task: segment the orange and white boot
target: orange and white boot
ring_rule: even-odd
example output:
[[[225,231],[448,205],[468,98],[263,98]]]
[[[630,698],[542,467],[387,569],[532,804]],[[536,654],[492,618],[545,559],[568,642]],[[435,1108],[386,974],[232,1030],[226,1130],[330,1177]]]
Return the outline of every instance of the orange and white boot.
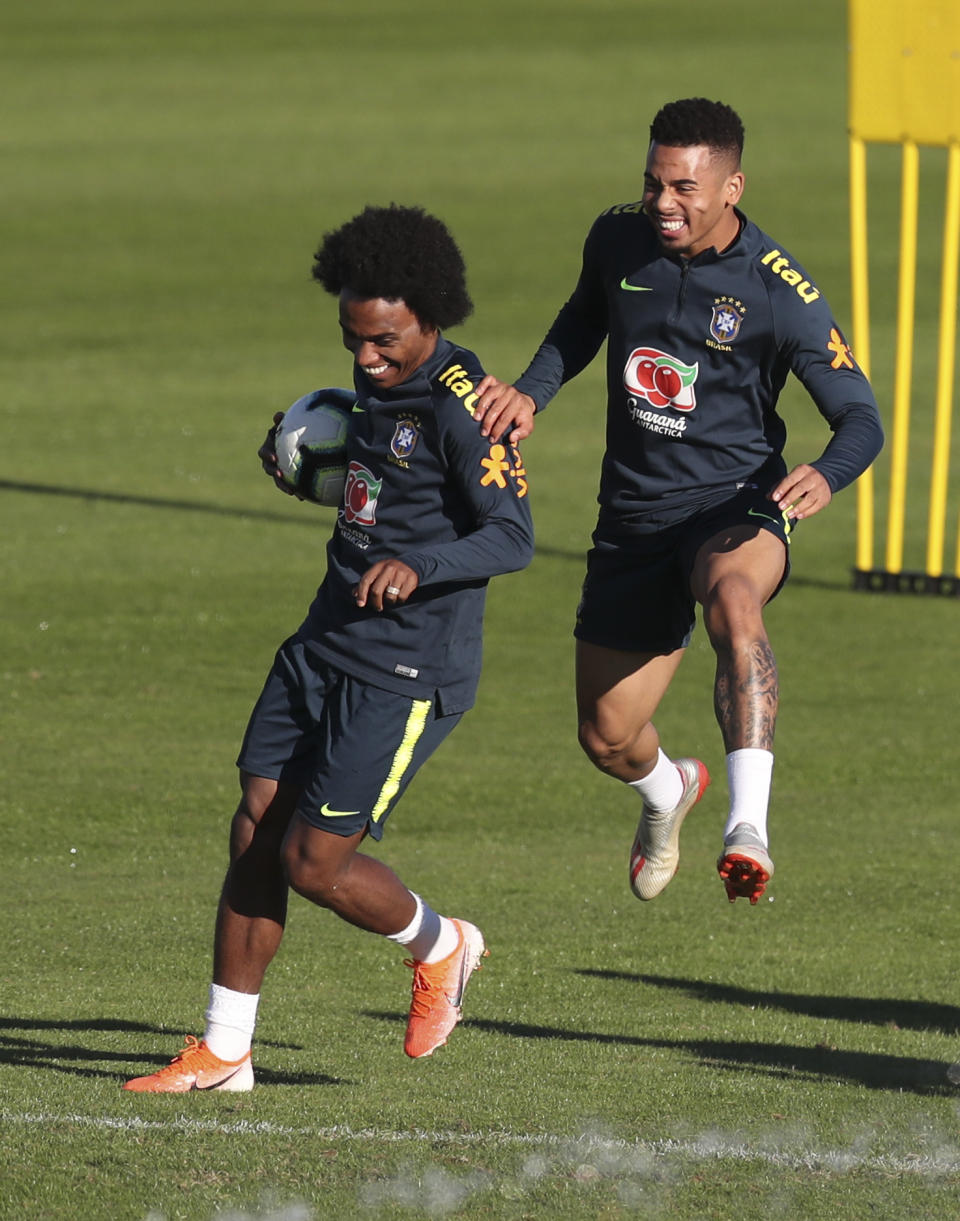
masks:
[[[222,1060],[213,1053],[204,1042],[188,1035],[184,1047],[170,1064],[154,1073],[127,1081],[123,1088],[134,1092],[155,1093],[181,1093],[196,1090],[218,1090],[240,1092],[252,1090],[255,1082],[250,1051],[238,1061]]]
[[[449,956],[433,964],[407,959],[404,964],[413,968],[412,996],[404,1049],[412,1059],[430,1056],[436,1048],[445,1044],[449,1035],[462,1016],[462,1002],[466,985],[472,973],[479,968],[481,959],[488,955],[481,931],[468,921],[452,919],[459,935],[458,946]]]

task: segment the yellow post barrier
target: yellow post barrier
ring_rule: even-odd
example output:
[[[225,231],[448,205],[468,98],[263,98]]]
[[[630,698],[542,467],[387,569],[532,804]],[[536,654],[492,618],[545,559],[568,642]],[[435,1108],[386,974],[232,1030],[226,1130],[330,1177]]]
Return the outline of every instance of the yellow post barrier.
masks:
[[[870,346],[866,150],[862,139],[850,136],[850,206],[852,299],[853,307],[852,330],[854,352],[865,375],[870,378]],[[868,573],[873,567],[874,543],[874,484],[872,467],[867,469],[857,482],[857,570]]]
[[[890,440],[891,472],[887,533],[886,570],[892,574],[901,573],[902,566],[910,419],[911,388],[913,365],[913,331],[915,312],[918,195],[919,187],[919,155],[917,145],[907,139],[902,145],[901,218],[896,344],[896,358],[893,401],[893,426]]]
[[[955,343],[957,316],[957,283],[960,270],[960,142],[949,146],[943,246],[934,441],[928,521],[927,573],[938,578],[943,570],[944,532],[947,504]],[[958,531],[958,558],[956,572],[960,576],[960,531]]]
[[[960,234],[960,1],[948,0],[849,0],[849,94],[851,269],[854,351],[869,377],[869,311],[867,241],[867,145],[872,142],[902,146],[900,240],[892,421],[888,428],[888,453],[881,458],[890,462],[890,484],[884,569],[873,568],[875,492],[872,471],[860,477],[857,490],[857,541],[854,586],[861,589],[960,594],[960,517],[957,526],[956,562],[953,575],[943,575],[944,534],[950,499],[950,440],[954,390]],[[920,146],[945,147],[948,157],[940,295],[940,314],[925,571],[904,570],[904,531],[907,496],[917,278],[917,230]]]

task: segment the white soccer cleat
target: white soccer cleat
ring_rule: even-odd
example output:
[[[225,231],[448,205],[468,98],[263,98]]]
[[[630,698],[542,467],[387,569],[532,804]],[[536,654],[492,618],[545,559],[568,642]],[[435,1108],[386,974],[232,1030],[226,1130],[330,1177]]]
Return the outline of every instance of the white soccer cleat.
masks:
[[[679,867],[679,834],[684,818],[703,795],[710,782],[708,770],[701,761],[691,758],[673,760],[683,779],[683,789],[680,801],[673,809],[665,812],[655,812],[644,803],[630,855],[630,884],[636,898],[647,901],[657,897],[672,879]]]
[[[764,892],[767,883],[774,874],[774,865],[765,844],[752,824],[744,822],[737,824],[725,838],[723,849],[717,863],[718,872],[724,883],[729,901],[733,903],[739,897],[747,897],[752,905],[756,904]]]

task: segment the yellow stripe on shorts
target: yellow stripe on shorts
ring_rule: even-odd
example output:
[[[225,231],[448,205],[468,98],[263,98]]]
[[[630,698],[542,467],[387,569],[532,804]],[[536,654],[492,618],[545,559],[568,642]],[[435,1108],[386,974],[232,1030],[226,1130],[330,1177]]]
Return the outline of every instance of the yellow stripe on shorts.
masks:
[[[413,700],[401,742],[395,754],[386,780],[372,811],[372,820],[375,824],[383,816],[397,792],[404,775],[410,765],[415,747],[423,733],[432,704],[432,700]]]

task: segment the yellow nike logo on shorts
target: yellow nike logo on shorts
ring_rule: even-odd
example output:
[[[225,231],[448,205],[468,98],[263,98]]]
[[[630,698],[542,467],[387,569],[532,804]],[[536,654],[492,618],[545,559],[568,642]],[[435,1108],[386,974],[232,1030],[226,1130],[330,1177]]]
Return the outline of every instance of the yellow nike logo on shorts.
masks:
[[[360,814],[359,810],[348,811],[332,810],[326,802],[321,807],[320,814],[326,817],[346,817]]]
[[[792,521],[787,510],[782,511],[779,519],[769,514],[764,513],[750,506],[747,511],[747,515],[752,516],[760,517],[783,526],[786,541],[789,543],[793,525]]]

